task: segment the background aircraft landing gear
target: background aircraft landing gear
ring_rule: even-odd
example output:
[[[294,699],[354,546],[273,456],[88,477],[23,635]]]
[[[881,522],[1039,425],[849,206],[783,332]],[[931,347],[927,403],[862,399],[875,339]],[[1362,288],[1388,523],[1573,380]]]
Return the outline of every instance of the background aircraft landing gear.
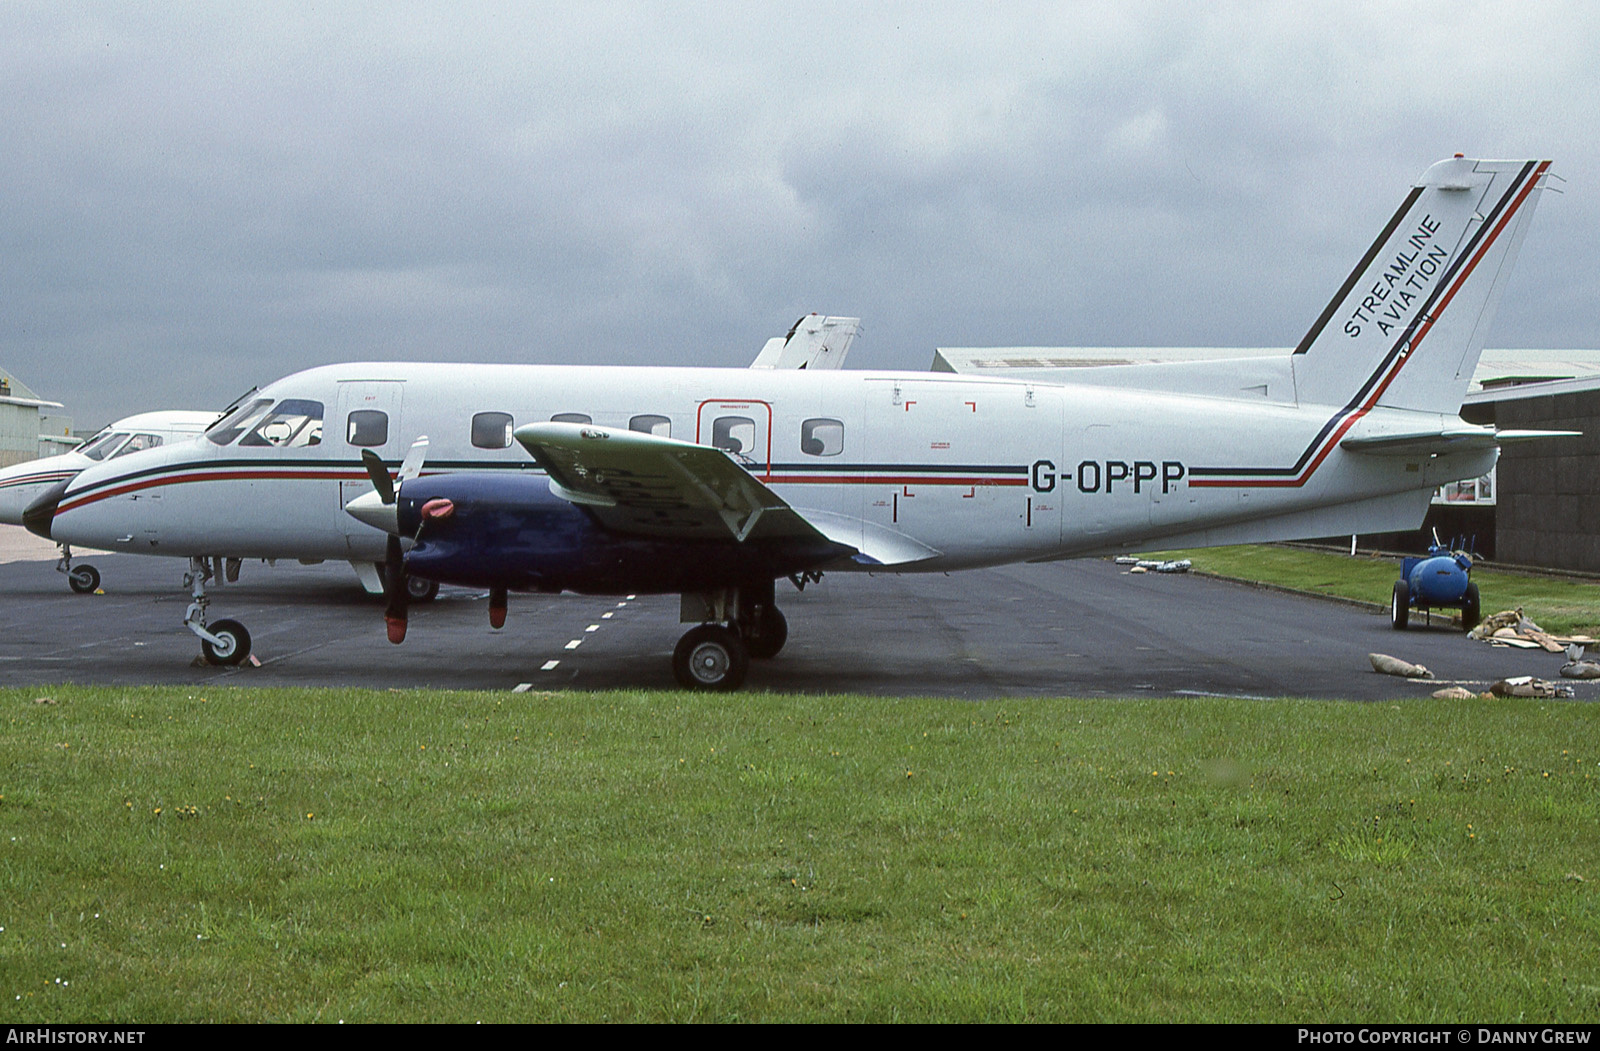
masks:
[[[417,602],[431,602],[437,597],[440,586],[438,582],[425,579],[420,577],[408,576],[406,582],[406,588],[410,601]]]
[[[210,600],[205,593],[205,582],[214,577],[220,582],[227,578],[215,571],[222,568],[221,559],[190,558],[190,571],[184,575],[184,583],[191,587],[193,599],[184,617],[184,625],[200,639],[203,661],[213,665],[239,665],[248,658],[251,646],[250,636],[242,624],[233,620],[219,620],[212,628],[207,627],[205,612]]]
[[[749,654],[738,632],[732,628],[717,624],[704,624],[689,631],[681,638],[674,651],[673,666],[675,678],[684,688],[713,691],[730,691],[738,689],[743,683],[748,670]]]

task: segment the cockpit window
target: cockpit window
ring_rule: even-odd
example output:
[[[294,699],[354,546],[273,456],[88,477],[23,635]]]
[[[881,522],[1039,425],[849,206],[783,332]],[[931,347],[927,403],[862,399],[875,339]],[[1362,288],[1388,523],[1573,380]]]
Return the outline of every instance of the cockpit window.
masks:
[[[113,432],[108,428],[85,443],[78,451],[92,460],[99,461],[103,460],[114,453],[129,437],[129,432]]]
[[[112,459],[131,453],[157,447],[163,444],[163,437],[153,434],[135,434],[131,439],[112,455]]]
[[[281,448],[302,448],[320,445],[324,407],[321,402],[303,399],[284,399],[238,443],[240,447],[255,446],[271,446]]]
[[[272,399],[259,399],[237,406],[210,425],[205,432],[209,440],[220,446],[225,446],[231,443],[241,434],[258,422],[272,404]]]
[[[588,424],[592,423],[592,417],[587,414],[571,412],[554,414],[551,418],[551,422],[561,422],[581,424]]]

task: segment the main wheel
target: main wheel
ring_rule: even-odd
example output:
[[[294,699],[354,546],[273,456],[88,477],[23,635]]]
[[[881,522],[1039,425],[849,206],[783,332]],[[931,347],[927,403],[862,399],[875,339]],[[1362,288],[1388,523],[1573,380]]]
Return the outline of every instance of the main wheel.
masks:
[[[435,599],[439,591],[440,586],[438,582],[410,575],[407,579],[407,591],[411,601],[420,602],[430,602]]]
[[[81,565],[68,572],[68,580],[69,586],[73,592],[81,594],[92,593],[99,588],[101,580],[100,575],[93,566]]]
[[[1481,619],[1481,604],[1478,587],[1475,583],[1469,583],[1465,589],[1462,604],[1462,622],[1465,630],[1470,631],[1477,626]]]
[[[769,605],[763,608],[763,614],[751,632],[743,637],[751,659],[769,659],[776,656],[782,650],[787,638],[787,628],[786,619],[778,608]]]
[[[1408,624],[1410,603],[1409,585],[1404,580],[1395,582],[1392,594],[1391,609],[1391,617],[1394,630],[1404,630]]]
[[[741,686],[748,670],[749,652],[736,631],[719,625],[709,624],[692,629],[679,640],[673,656],[673,670],[678,683],[688,689],[715,691],[733,691]]]
[[[214,665],[238,665],[248,657],[252,640],[243,625],[234,620],[224,619],[209,626],[208,630],[221,640],[220,644],[214,644],[208,640],[201,639],[202,654],[207,663]]]

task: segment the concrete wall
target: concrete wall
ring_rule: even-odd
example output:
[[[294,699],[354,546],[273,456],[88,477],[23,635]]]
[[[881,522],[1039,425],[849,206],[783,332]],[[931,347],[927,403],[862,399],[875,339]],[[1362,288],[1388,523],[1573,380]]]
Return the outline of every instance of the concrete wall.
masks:
[[[1583,430],[1583,436],[1504,445],[1499,466],[1499,490],[1495,526],[1496,558],[1501,562],[1600,573],[1600,391],[1593,390],[1570,394],[1550,395],[1496,403],[1494,423],[1501,429]]]

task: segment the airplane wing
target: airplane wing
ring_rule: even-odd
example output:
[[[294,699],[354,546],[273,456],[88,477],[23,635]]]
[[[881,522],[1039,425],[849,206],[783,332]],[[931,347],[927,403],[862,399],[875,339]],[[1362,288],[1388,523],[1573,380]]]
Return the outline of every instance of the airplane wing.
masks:
[[[1352,452],[1381,455],[1404,456],[1491,449],[1507,443],[1560,437],[1579,436],[1583,432],[1571,431],[1506,430],[1496,431],[1491,427],[1460,427],[1421,432],[1345,438],[1340,444],[1342,448]]]
[[[798,320],[785,337],[775,337],[767,342],[750,367],[754,369],[841,369],[853,339],[860,333],[860,318],[828,317],[817,314],[810,314]]]
[[[939,552],[903,534],[831,512],[797,510],[720,449],[645,433],[590,425],[552,422],[523,425],[513,435],[549,474],[552,493],[582,507],[607,528],[630,534],[687,539],[720,539],[819,538],[838,543],[863,564],[900,565],[937,556]]]

